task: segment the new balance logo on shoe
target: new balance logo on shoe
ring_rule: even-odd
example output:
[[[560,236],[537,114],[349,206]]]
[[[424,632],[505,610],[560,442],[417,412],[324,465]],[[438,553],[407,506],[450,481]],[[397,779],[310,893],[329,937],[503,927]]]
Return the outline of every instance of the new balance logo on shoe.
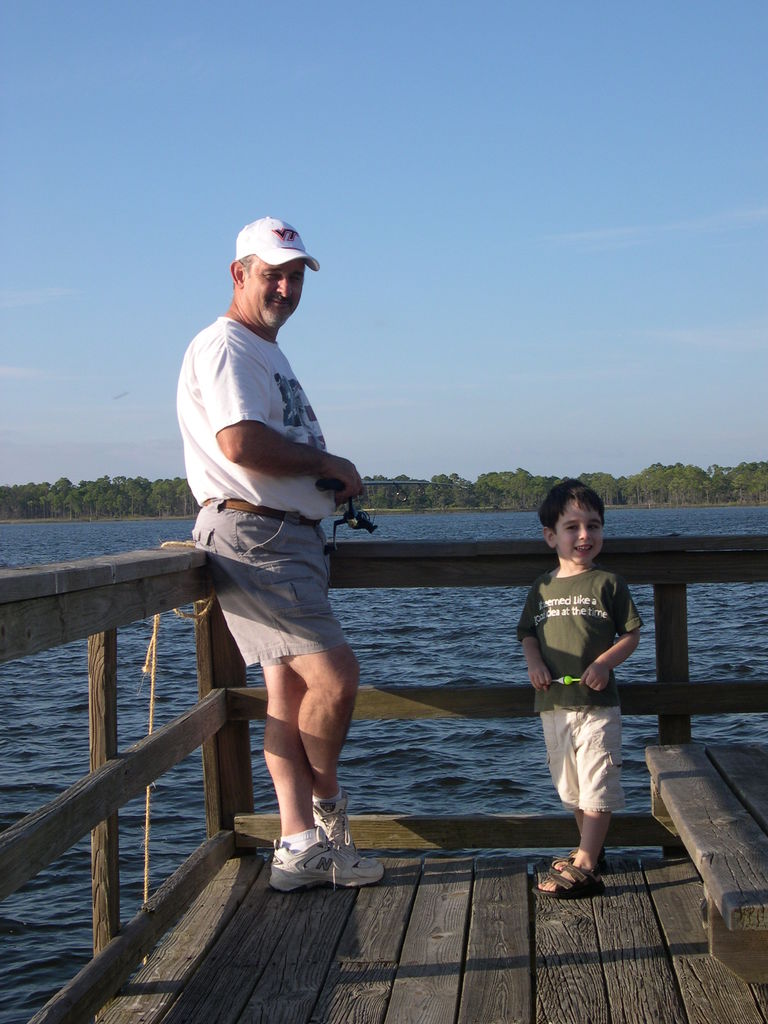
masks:
[[[372,884],[380,880],[384,872],[384,866],[378,859],[361,857],[347,849],[341,849],[330,844],[323,831],[317,828],[317,841],[308,850],[293,852],[276,840],[271,866],[269,883],[272,888],[285,892],[321,885],[356,887]]]

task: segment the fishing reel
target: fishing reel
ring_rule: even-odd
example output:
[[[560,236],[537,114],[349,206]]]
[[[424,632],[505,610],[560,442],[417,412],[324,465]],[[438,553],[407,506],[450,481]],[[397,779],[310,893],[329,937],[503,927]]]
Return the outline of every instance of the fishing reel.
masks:
[[[365,510],[355,504],[354,498],[349,497],[347,508],[339,519],[335,520],[333,524],[333,532],[331,544],[327,546],[329,550],[336,550],[336,531],[339,526],[345,524],[355,531],[363,529],[370,533],[374,532],[377,527]],[[333,478],[324,478],[316,481],[317,489],[338,491],[342,490],[344,485],[340,480]]]

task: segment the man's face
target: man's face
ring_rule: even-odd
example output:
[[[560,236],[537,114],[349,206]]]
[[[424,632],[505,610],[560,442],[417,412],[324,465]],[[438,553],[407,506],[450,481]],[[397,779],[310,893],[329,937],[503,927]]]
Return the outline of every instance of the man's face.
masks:
[[[245,271],[238,302],[246,324],[270,340],[274,340],[278,331],[297,308],[302,292],[306,264],[300,258],[278,266],[272,266],[254,257]]]

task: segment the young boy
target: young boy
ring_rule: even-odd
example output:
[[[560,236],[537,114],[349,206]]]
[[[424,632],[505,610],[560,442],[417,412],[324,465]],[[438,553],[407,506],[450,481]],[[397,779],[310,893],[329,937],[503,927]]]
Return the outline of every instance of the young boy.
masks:
[[[580,846],[565,857],[556,858],[548,875],[536,889],[542,895],[562,899],[599,895],[605,888],[599,872],[603,862],[603,846],[613,811],[625,806],[620,781],[621,752],[621,724],[618,695],[613,670],[636,650],[642,622],[623,579],[594,565],[603,545],[604,504],[599,496],[580,481],[569,479],[553,487],[538,510],[546,543],[557,552],[559,566],[534,581],[516,630],[527,662],[529,678],[536,691],[535,709],[540,712],[551,775],[563,804],[574,811],[580,835]]]

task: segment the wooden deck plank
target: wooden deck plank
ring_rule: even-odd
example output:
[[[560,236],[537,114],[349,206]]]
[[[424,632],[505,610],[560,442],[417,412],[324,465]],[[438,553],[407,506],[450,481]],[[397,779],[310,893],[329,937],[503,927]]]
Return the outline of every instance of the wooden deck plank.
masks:
[[[762,1013],[764,1021],[768,1022],[768,983],[750,985],[752,990],[756,1003]]]
[[[421,881],[414,904],[386,1017],[385,1024],[444,1024],[455,1019],[459,998],[467,922],[469,916],[472,885],[473,862],[471,857],[445,858],[427,857]]]
[[[264,867],[250,884],[231,861],[209,888],[209,900],[201,898],[104,1015],[99,1024],[387,1024],[569,1024],[587,1020],[592,1024],[708,1024],[720,1020],[765,1024],[768,985],[747,985],[707,953],[700,908],[703,885],[689,861],[669,862],[609,858],[605,895],[591,900],[561,901],[531,896],[526,857],[499,853],[472,856],[407,856],[387,859],[383,883],[358,890],[319,889],[287,894],[271,891]]]
[[[385,875],[381,884],[361,889],[341,938],[335,959],[309,1024],[381,1024],[385,1016],[404,938],[422,868],[420,856],[397,859],[385,859]]]
[[[385,873],[383,884],[362,888],[339,946],[337,957],[341,961],[397,962],[403,942],[403,938],[422,871],[422,858],[417,855],[404,858],[384,859]]]
[[[397,963],[337,961],[331,968],[319,1000],[308,1024],[382,1024],[385,1016],[397,970]]]
[[[285,930],[290,927],[291,913],[298,903],[268,888],[268,870],[262,870],[243,903],[205,960],[164,1019],[163,1024],[236,1024],[240,1019],[240,1015],[260,977],[270,964],[270,959]]]
[[[714,1021],[737,1021],[741,1024],[763,1024],[764,1017],[758,1012],[751,987],[708,954],[708,945],[702,917],[703,886],[691,862],[686,859],[668,861],[650,860],[643,861],[643,869],[662,928],[687,1015],[689,1024],[710,1024]]]
[[[570,901],[535,895],[536,1001],[536,1024],[572,1024],[576,1021],[588,1021],[592,1024],[608,1024],[610,1018],[601,963],[597,931],[591,899]],[[535,883],[539,884],[549,870],[549,861],[541,861],[536,864]]]
[[[704,890],[698,874],[688,858],[681,857],[671,860],[648,859],[643,861],[643,868],[649,888],[663,931],[668,949],[673,958],[686,957],[705,957],[709,954],[704,925],[703,910]]]
[[[259,856],[232,857],[208,885],[174,929],[146,963],[124,987],[122,991],[99,1016],[99,1024],[156,1024],[178,996],[243,901],[265,863]]]
[[[285,929],[270,958],[269,969],[262,974],[239,1018],[240,1024],[305,1024],[317,1001],[332,962],[339,939],[359,891],[351,888],[342,889],[318,888],[304,893],[276,894],[285,904],[294,902],[289,926]]]
[[[610,869],[605,876],[606,892],[593,903],[612,1024],[686,1024],[685,1011],[675,985],[674,978],[645,881],[636,859],[611,859]]]
[[[520,857],[497,856],[477,858],[471,915],[458,1024],[529,1024],[532,1006],[531,959],[529,936],[529,883],[526,861]]]

